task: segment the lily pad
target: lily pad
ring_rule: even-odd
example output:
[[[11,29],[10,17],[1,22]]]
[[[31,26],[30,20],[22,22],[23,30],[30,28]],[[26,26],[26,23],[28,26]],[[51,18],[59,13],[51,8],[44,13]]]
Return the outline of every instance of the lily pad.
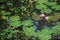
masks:
[[[19,16],[12,16],[8,19],[12,21],[16,21],[20,20]]]
[[[29,26],[33,25],[33,21],[31,20],[26,20],[21,23],[25,26]]]
[[[11,22],[10,25],[10,26],[14,26],[12,27],[17,28],[22,25],[21,22],[22,21],[13,21],[15,22]]]
[[[31,28],[25,27],[23,27],[23,29],[26,35],[31,36],[35,34],[35,30],[34,27],[29,27]]]

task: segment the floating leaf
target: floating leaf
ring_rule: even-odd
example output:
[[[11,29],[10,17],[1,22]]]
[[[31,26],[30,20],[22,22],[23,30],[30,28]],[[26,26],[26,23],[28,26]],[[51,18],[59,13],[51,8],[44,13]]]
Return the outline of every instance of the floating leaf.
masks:
[[[58,35],[60,35],[60,23],[58,23],[58,24],[52,27],[53,34],[54,33]]]
[[[41,39],[39,40],[50,40],[51,39],[51,35],[45,35],[41,34],[39,38]]]
[[[52,34],[52,31],[47,28],[46,28],[42,30],[41,33],[41,34],[45,35],[49,35]]]
[[[57,2],[47,2],[46,4],[50,6],[56,6],[57,4]]]
[[[48,2],[48,0],[38,0],[38,4],[39,2],[40,4]]]
[[[38,37],[39,37],[40,40],[50,40],[51,38],[52,31],[46,28],[44,29],[41,30],[43,31],[38,32],[37,31],[35,36]]]
[[[53,1],[55,2],[48,2],[48,0],[38,0],[38,2],[36,6],[36,8],[40,10],[42,12],[47,13],[45,14],[50,14],[52,11],[50,8],[57,10],[60,10],[60,5],[57,5],[57,4],[56,0]],[[48,6],[49,6],[49,7],[48,8]]]
[[[25,26],[29,26],[33,25],[33,21],[31,20],[26,20],[21,23]]]
[[[9,19],[9,20],[14,21],[19,21],[20,20],[19,16],[11,16]]]
[[[56,10],[60,10],[60,5],[56,5],[56,6],[51,7]]]
[[[26,35],[28,36],[32,36],[33,35],[34,37],[35,31],[34,27],[29,27],[31,28],[25,27],[23,27],[23,29]]]
[[[10,25],[10,26],[14,26],[12,27],[17,28],[22,25],[21,22],[22,21],[13,21],[15,22],[11,22]]]
[[[52,10],[48,9],[42,9],[41,12],[46,12],[44,13],[49,14],[53,11]]]
[[[50,18],[47,20],[53,20],[51,21],[55,20],[58,20],[58,17],[56,16],[47,16]]]
[[[42,4],[38,5],[35,7],[38,9],[46,9],[48,7],[46,5]]]

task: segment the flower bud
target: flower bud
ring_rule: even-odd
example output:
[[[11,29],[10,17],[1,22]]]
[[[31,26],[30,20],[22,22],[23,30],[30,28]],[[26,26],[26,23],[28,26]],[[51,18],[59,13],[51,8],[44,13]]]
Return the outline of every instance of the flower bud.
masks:
[[[46,20],[48,20],[48,17],[45,17]]]

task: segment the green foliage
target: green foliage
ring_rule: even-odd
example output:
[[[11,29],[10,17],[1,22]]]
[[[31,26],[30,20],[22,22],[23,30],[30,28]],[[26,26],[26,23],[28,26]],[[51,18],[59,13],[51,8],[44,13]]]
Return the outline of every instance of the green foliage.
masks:
[[[31,20],[25,20],[22,22],[18,20],[20,20],[19,16],[11,16],[9,19],[10,26],[14,26],[12,27],[16,28],[22,25],[25,26],[32,26],[33,25],[33,21]]]
[[[45,3],[50,6],[56,6],[57,4],[57,2],[47,2],[49,3]],[[53,4],[54,4],[55,5],[53,5]]]
[[[40,36],[40,40],[50,40],[51,39],[51,35],[45,35],[41,34]]]
[[[4,2],[6,0],[0,0],[0,2]]]
[[[52,11],[52,9],[55,9],[55,10],[60,10],[60,5],[57,5],[57,2],[55,1],[54,2],[48,2],[48,0],[0,0],[0,3],[1,5],[0,5],[0,20],[6,20],[10,24],[7,26],[7,28],[3,29],[2,30],[0,29],[0,38],[1,40],[6,40],[7,39],[7,40],[12,40],[13,39],[13,40],[25,40],[25,39],[28,40],[28,38],[30,38],[31,36],[34,36],[34,37],[39,37],[40,40],[50,40],[51,39],[51,35],[53,33],[57,34],[57,35],[60,35],[60,30],[59,29],[60,28],[60,25],[56,25],[56,26],[52,27],[52,30],[47,29],[47,28],[43,29],[41,31],[38,32],[35,32],[35,29],[33,25],[34,25],[34,23],[33,20],[37,20],[38,21],[39,20],[40,21],[42,18],[40,18],[40,15],[38,14],[39,13],[39,11],[43,13],[45,13],[45,16],[46,14],[51,14],[51,12],[55,12],[55,11]],[[49,19],[48,21],[52,21],[52,20],[55,21],[55,20],[58,20],[58,18],[60,18],[60,13],[55,13],[51,15],[47,15]],[[33,20],[30,20],[30,18],[33,19]],[[27,19],[26,21],[25,19]],[[57,23],[60,24],[60,23]],[[52,7],[50,8],[50,7]],[[38,9],[36,10],[36,9]],[[38,11],[38,10],[40,10]],[[53,16],[53,15],[55,15]],[[52,0],[51,0],[52,1]],[[40,23],[40,22],[39,22]],[[39,24],[40,25],[40,24]],[[1,27],[1,26],[0,26]],[[3,26],[2,26],[3,27]],[[58,33],[59,32],[59,33]],[[26,37],[25,37],[26,36]]]
[[[50,14],[52,11],[53,10],[46,8],[48,9],[42,9],[41,12],[45,12],[46,14]]]
[[[56,5],[52,7],[52,8],[56,10],[60,10],[60,5]]]
[[[26,35],[29,36],[34,36],[35,35],[35,31],[34,27],[23,27],[23,29]]]
[[[11,13],[12,12],[7,12],[4,10],[2,10],[0,15],[10,15]]]
[[[60,16],[60,13],[54,13],[54,14],[59,20]]]
[[[42,18],[41,19],[39,13],[38,16],[36,12],[33,12],[32,19],[37,20],[41,20]]]
[[[9,19],[9,20],[14,21],[19,21],[20,19],[20,17],[16,15],[15,16],[11,16]]]
[[[36,6],[37,9],[42,9],[40,10],[45,9],[47,8],[46,5],[42,4]]]
[[[40,32],[38,32],[36,33],[36,37],[39,37],[40,39],[41,40],[50,40],[51,38],[52,31],[46,28],[44,29]]]
[[[53,33],[58,34],[56,35],[60,35],[60,22],[58,22],[57,25],[56,25],[53,27],[52,28]]]
[[[47,28],[46,28],[42,30],[41,33],[41,34],[48,35],[52,34],[52,31]]]
[[[48,2],[48,0],[43,1],[45,0],[38,0],[39,5],[40,4]]]
[[[10,23],[10,26],[14,26],[12,27],[17,28],[22,25],[21,22],[22,21],[14,21]]]
[[[41,10],[41,12],[44,12],[44,13],[49,14],[53,11],[50,8],[55,9],[55,10],[60,10],[60,5],[57,5],[57,2],[55,1],[54,2],[48,2],[48,0],[38,0],[38,2],[36,6],[37,9]],[[50,8],[49,8],[50,7]]]
[[[49,18],[49,20],[54,21],[58,20],[58,17],[56,16],[48,16]]]
[[[23,26],[29,26],[33,25],[33,21],[31,20],[24,20],[22,23]]]
[[[13,37],[14,35],[17,36],[15,35],[21,31],[17,30],[14,30],[8,29],[4,29],[1,33],[0,31],[0,36],[1,40],[3,39],[4,40],[5,38],[9,39]]]
[[[22,22],[18,20],[20,20],[19,16],[15,15],[17,16],[12,16],[8,19],[9,21],[10,26],[14,26],[12,27],[17,28],[23,24],[20,23]]]
[[[7,5],[9,6],[13,6],[13,3],[8,2]]]
[[[5,7],[6,6],[2,5],[1,4],[0,9],[4,9]]]

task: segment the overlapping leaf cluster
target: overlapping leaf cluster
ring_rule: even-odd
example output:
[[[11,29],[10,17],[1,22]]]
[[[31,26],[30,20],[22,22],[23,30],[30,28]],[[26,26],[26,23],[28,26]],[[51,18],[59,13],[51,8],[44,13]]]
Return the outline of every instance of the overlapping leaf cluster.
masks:
[[[1,20],[5,20],[5,21],[3,21],[3,23],[4,23],[2,26],[0,26],[0,29],[1,31],[0,31],[0,40],[6,40],[7,39],[7,40],[29,40],[30,38],[31,40],[37,40],[37,37],[39,40],[50,40],[51,39],[51,35],[52,33],[55,33],[56,35],[60,35],[60,33],[57,32],[60,32],[60,30],[59,30],[60,26],[59,25],[57,25],[53,27],[52,30],[50,30],[47,28],[42,29],[42,31],[39,31],[39,32],[35,32],[36,29],[34,28],[34,21],[33,20],[39,20],[40,22],[41,18],[39,17],[40,14],[39,13],[52,14],[53,11],[55,13],[54,15],[50,15],[48,16],[49,17],[49,20],[48,21],[55,21],[58,20],[60,18],[60,15],[59,15],[60,13],[58,13],[57,12],[55,13],[55,10],[60,10],[60,5],[57,5],[57,2],[55,1],[54,2],[48,2],[48,0],[0,0],[0,22],[2,22]],[[1,30],[1,27],[5,27],[6,25],[4,25],[5,24],[6,24],[5,21],[7,21],[8,24],[10,25],[7,25],[7,27]],[[31,19],[33,19],[32,21]],[[53,10],[54,9],[54,11]],[[39,11],[38,11],[39,10]],[[37,12],[38,11],[38,12]],[[40,24],[39,24],[40,25]],[[4,26],[3,25],[4,25]],[[31,38],[32,37],[32,38]]]

